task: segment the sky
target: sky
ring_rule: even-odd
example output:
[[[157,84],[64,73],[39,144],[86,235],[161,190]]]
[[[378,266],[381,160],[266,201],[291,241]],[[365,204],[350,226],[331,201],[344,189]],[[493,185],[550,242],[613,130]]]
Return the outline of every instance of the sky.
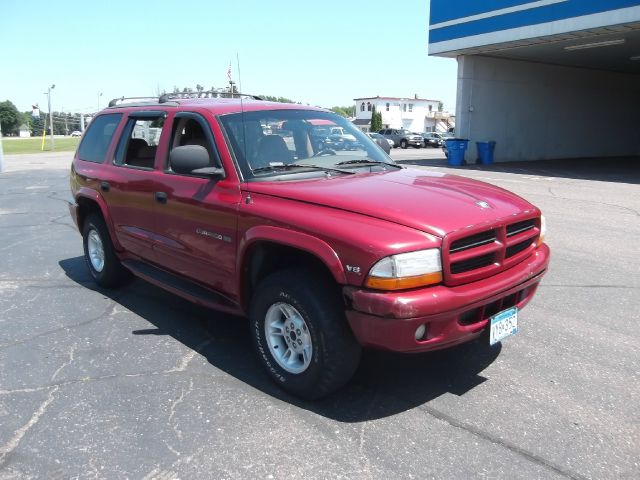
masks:
[[[353,98],[372,96],[414,97],[442,100],[446,110],[455,111],[457,62],[453,59],[428,57],[429,0],[406,0],[396,3],[376,0],[268,1],[234,0],[173,2],[140,0],[76,1],[3,0],[0,4],[0,43],[3,47],[0,74],[0,101],[10,100],[22,111],[29,111],[36,102],[46,112],[48,86],[56,84],[51,94],[52,110],[89,113],[105,107],[110,99],[123,96],[152,96],[164,90],[202,85],[207,88],[228,86],[227,73],[231,62],[232,77],[243,93],[282,96],[298,102],[325,107],[354,105]]]

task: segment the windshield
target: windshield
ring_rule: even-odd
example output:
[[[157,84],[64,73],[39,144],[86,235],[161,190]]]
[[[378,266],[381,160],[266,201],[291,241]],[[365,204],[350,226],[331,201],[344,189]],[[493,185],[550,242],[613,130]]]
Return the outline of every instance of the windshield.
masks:
[[[223,115],[220,119],[232,151],[246,180],[278,175],[295,175],[305,170],[315,172],[319,175],[326,173],[337,174],[341,172],[350,173],[358,169],[372,170],[372,166],[379,168],[398,168],[380,147],[345,118],[329,112],[310,110],[265,110]]]

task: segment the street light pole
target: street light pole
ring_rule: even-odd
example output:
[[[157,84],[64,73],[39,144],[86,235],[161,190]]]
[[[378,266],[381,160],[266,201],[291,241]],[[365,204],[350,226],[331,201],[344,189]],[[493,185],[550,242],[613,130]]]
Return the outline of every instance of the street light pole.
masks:
[[[47,95],[48,99],[48,105],[50,121],[51,143],[52,150],[56,149],[55,148],[54,134],[53,123],[53,116],[51,106],[51,90],[55,88],[55,84],[52,84],[48,89]]]
[[[101,92],[99,93],[98,94],[98,108],[97,110],[99,113],[100,109],[100,97],[104,94]]]

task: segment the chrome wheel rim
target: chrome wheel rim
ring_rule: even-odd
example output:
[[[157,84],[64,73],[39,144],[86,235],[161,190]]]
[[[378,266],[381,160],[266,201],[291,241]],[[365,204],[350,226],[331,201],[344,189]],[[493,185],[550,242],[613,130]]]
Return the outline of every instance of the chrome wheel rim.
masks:
[[[96,272],[100,272],[103,270],[105,261],[104,250],[102,241],[97,231],[92,229],[88,235],[87,244],[87,248],[89,260],[93,268]]]
[[[272,305],[268,310],[265,317],[265,339],[271,354],[281,368],[290,373],[297,374],[304,372],[308,367],[312,359],[313,349],[311,336],[308,328],[302,316],[296,308],[287,303],[280,302]]]

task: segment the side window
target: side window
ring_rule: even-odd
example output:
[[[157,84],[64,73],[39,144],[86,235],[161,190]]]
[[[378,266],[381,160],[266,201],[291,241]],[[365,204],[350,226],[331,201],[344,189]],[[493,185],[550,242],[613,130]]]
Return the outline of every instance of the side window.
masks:
[[[221,168],[221,163],[213,142],[213,138],[205,120],[199,118],[196,114],[178,115],[174,118],[169,148],[169,152],[174,148],[187,145],[197,145],[203,147],[207,152],[209,159],[209,167],[216,167]],[[166,170],[170,169],[167,158]]]
[[[390,103],[387,102],[386,105],[386,111],[389,111],[390,109]]]
[[[82,160],[99,163],[103,163],[107,151],[117,127],[122,117],[121,113],[107,114],[101,115],[93,119],[84,135],[78,150],[78,157]]]
[[[129,118],[119,143],[115,159],[115,164],[144,168],[154,168],[156,152],[164,124],[164,116],[154,116],[149,118],[139,117]]]

